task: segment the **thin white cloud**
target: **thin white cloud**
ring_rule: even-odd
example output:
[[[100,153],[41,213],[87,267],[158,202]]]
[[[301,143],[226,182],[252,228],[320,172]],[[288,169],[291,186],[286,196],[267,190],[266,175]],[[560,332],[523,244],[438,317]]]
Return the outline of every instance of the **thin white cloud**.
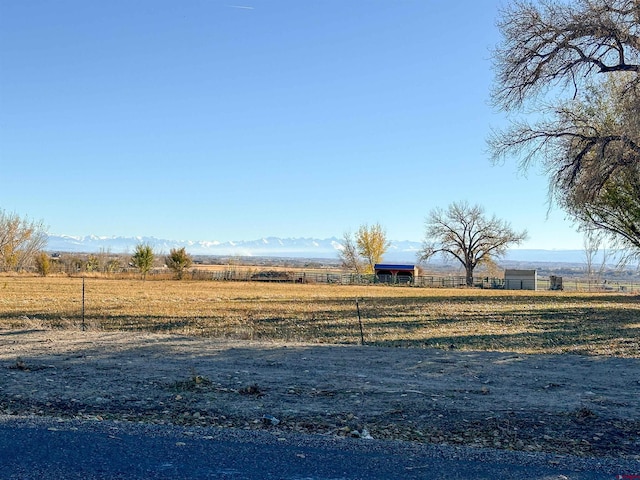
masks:
[[[250,6],[236,5],[227,5],[228,8],[242,9],[247,10],[254,10],[254,7]]]

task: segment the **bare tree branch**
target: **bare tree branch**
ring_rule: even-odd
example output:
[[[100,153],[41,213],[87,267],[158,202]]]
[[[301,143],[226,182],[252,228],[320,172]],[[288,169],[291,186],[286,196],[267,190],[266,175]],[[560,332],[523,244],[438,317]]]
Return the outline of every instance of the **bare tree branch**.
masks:
[[[466,272],[466,282],[470,287],[473,283],[473,270],[482,263],[490,263],[496,258],[503,256],[509,246],[520,243],[528,237],[526,231],[515,232],[508,223],[501,220],[494,216],[488,220],[484,215],[484,209],[478,205],[470,206],[465,202],[454,202],[445,210],[438,208],[432,210],[427,219],[425,240],[419,258],[423,261],[427,261],[439,253],[451,256],[462,264]]]
[[[342,248],[339,252],[339,256],[342,262],[342,266],[358,274],[363,273],[364,269],[363,263],[359,256],[356,243],[351,232],[344,232],[341,244]]]
[[[527,99],[548,92],[550,88],[573,85],[577,88],[581,78],[591,74],[594,66],[599,73],[618,72],[640,72],[640,40],[637,20],[640,8],[635,0],[577,0],[573,5],[550,0],[542,0],[535,4],[522,0],[517,0],[501,12],[501,18],[498,25],[503,34],[504,40],[494,53],[496,69],[496,85],[492,97],[495,105],[506,110],[520,108]]]
[[[27,218],[23,218],[14,213],[10,214],[0,209],[0,271],[18,271],[24,268],[35,259],[35,255],[46,246],[48,238],[42,221],[32,221]]]

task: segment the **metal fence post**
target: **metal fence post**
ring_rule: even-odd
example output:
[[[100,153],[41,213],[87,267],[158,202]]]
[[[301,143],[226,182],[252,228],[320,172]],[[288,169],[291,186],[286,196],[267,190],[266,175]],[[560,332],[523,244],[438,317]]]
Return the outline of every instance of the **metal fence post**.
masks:
[[[85,316],[85,278],[83,275],[82,280],[82,331],[86,331]]]

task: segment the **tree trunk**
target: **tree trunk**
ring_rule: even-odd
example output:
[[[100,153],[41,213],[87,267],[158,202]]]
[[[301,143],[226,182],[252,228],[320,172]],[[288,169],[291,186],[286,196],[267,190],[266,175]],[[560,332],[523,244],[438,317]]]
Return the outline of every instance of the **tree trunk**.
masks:
[[[466,266],[466,285],[469,287],[473,286],[473,267]]]

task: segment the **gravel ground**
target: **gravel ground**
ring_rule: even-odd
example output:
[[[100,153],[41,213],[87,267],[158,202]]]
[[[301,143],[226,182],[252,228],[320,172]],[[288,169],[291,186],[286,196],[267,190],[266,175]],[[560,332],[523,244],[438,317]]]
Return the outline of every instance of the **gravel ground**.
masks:
[[[0,413],[9,416],[33,416],[100,421],[111,420],[194,427],[232,427],[244,430],[318,434],[325,437],[372,438],[454,446],[459,445],[526,452],[536,452],[636,462],[640,461],[640,359],[567,355],[529,355],[502,353],[244,342],[146,334],[38,330],[0,331]]]

